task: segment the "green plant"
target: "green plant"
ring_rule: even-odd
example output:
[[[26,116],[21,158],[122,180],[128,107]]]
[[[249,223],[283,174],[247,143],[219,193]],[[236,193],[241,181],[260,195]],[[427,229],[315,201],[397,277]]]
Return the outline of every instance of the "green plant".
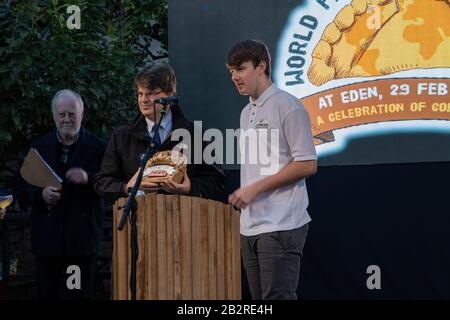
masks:
[[[85,104],[85,113],[84,126],[106,139],[116,125],[129,121],[136,111],[136,106],[133,82],[137,69],[149,61],[167,58],[167,0],[133,0],[111,1],[102,0],[78,1],[49,1],[25,0],[23,1],[3,1],[0,6],[0,185],[11,186],[11,177],[15,174],[19,161],[27,151],[30,142],[39,136],[53,129],[50,102],[55,92],[64,88],[73,89],[81,95]],[[69,5],[76,5],[80,8],[81,28],[70,30],[65,23],[72,13],[66,13]],[[160,43],[159,49],[155,51],[149,49],[152,41]]]

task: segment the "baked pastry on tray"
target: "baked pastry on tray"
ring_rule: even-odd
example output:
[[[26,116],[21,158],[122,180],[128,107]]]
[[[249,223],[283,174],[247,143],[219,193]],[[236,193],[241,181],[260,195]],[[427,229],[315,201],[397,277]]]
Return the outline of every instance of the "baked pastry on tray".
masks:
[[[170,179],[177,183],[181,183],[183,179],[186,169],[187,159],[181,152],[168,150],[166,151],[162,151],[155,154],[148,161],[145,167],[143,177],[143,181],[146,182],[160,183]]]

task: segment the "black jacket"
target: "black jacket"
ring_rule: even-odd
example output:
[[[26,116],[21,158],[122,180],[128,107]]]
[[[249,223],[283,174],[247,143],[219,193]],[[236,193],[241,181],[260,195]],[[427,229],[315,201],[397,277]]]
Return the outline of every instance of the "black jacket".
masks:
[[[149,141],[146,121],[144,116],[139,114],[133,122],[128,126],[122,126],[115,129],[109,142],[107,147],[100,171],[95,178],[95,188],[98,193],[107,200],[114,201],[121,197],[127,196],[124,192],[124,186],[136,172],[140,165],[140,158],[146,151]],[[225,188],[225,177],[221,168],[217,165],[209,165],[202,162],[201,164],[187,164],[187,172],[191,182],[191,189],[189,195],[222,201],[226,201]],[[171,136],[166,139],[157,151],[170,150],[180,142],[178,141],[171,141],[171,137],[175,129],[186,129],[190,132],[192,140],[190,145],[194,147],[194,124],[186,118],[178,106],[171,106],[172,118],[172,131]],[[194,159],[194,154],[192,151],[192,163]],[[201,152],[205,146],[202,144]]]
[[[103,201],[95,192],[93,188],[93,179],[100,167],[105,148],[105,143],[85,129],[81,128],[78,140],[75,146],[69,168],[80,167],[88,173],[89,181],[88,185],[78,185],[65,182],[65,178],[59,170],[59,160],[57,156],[58,141],[56,134],[56,130],[40,138],[31,145],[39,152],[42,157],[63,181],[60,201],[49,210],[42,197],[43,189],[28,184],[18,173],[14,190],[14,196],[23,210],[31,206],[31,231],[33,252],[38,256],[75,256],[95,254],[101,239],[104,214],[104,206]]]

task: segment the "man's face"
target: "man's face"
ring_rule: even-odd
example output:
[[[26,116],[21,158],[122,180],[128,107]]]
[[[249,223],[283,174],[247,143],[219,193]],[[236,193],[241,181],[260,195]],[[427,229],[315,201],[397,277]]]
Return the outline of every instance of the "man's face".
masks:
[[[73,137],[78,133],[80,129],[83,116],[83,113],[75,98],[71,97],[61,97],[56,100],[54,108],[53,117],[56,126],[60,135],[64,137],[66,136]]]
[[[159,88],[152,90],[139,86],[138,86],[137,90],[138,98],[137,96],[139,108],[142,115],[151,120],[154,121],[155,118],[154,111],[156,112],[156,119],[160,118],[159,117],[160,111],[164,106],[161,104],[154,104],[154,100],[161,98],[167,97],[171,95],[171,93],[165,93]]]
[[[229,67],[232,76],[231,78],[235,85],[240,95],[249,95],[253,97],[256,96],[259,91],[259,87],[262,79],[265,75],[263,66],[259,65],[255,68],[250,60],[243,63],[237,67]]]

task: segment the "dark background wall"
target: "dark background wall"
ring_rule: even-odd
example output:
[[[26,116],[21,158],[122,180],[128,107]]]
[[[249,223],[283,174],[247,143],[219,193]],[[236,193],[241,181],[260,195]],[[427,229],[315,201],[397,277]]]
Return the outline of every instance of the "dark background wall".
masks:
[[[450,298],[450,234],[447,229],[450,224],[449,193],[450,163],[333,167],[320,167],[317,175],[308,180],[310,203],[309,210],[313,220],[307,244],[301,277],[303,284],[302,295],[306,298],[352,298],[415,299]],[[366,280],[369,276],[366,272],[368,265],[378,265],[381,270],[381,290],[369,291],[366,286]]]
[[[353,166],[320,166],[317,174],[307,180],[310,199],[309,212],[313,220],[306,245],[301,270],[299,294],[304,299],[411,299],[450,298],[450,221],[449,194],[450,162],[430,162],[426,163]],[[238,127],[240,110],[246,104],[247,98],[238,96],[225,67],[225,57],[228,50],[236,41],[249,38],[261,39],[267,43],[275,60],[277,40],[284,26],[286,17],[302,1],[278,0],[261,0],[199,1],[169,0],[169,42],[170,62],[177,73],[179,94],[182,106],[191,119],[202,119],[205,127],[212,127],[221,129]],[[359,144],[361,149],[374,154],[384,152],[379,146],[380,141],[372,137],[353,141],[336,159],[348,156],[347,151]],[[369,275],[366,271],[369,265],[378,265],[381,271],[381,290],[369,290],[365,284]],[[227,166],[228,188],[232,192],[239,184],[238,166]],[[408,144],[407,152],[428,152],[429,148],[423,140],[416,140],[423,143]],[[405,135],[395,135],[393,140],[400,150],[411,136]],[[441,151],[450,153],[449,136],[440,136]],[[244,285],[244,298],[248,298],[248,290]]]
[[[240,110],[248,103],[248,97],[242,97],[237,93],[229,72],[226,67],[226,55],[228,51],[235,42],[250,38],[259,39],[267,43],[270,51],[275,54],[277,41],[279,34],[284,26],[285,18],[299,1],[276,0],[215,1],[195,0],[190,1],[176,0],[169,0],[169,60],[177,75],[178,84],[177,89],[181,105],[191,119],[202,120],[204,127],[221,129],[232,128],[239,128]],[[273,11],[275,1],[277,10]],[[271,23],[265,23],[268,18]],[[238,166],[228,166],[233,169]]]
[[[448,229],[450,222],[449,195],[450,163],[439,163],[360,166],[320,167],[316,175],[307,180],[310,203],[309,210],[312,220],[301,266],[299,296],[304,299],[450,299],[450,233]],[[367,266],[378,265],[381,271],[381,290],[369,290],[366,285],[368,277]],[[229,191],[239,185],[239,170],[227,171]],[[248,297],[248,290],[244,282],[244,297]]]

